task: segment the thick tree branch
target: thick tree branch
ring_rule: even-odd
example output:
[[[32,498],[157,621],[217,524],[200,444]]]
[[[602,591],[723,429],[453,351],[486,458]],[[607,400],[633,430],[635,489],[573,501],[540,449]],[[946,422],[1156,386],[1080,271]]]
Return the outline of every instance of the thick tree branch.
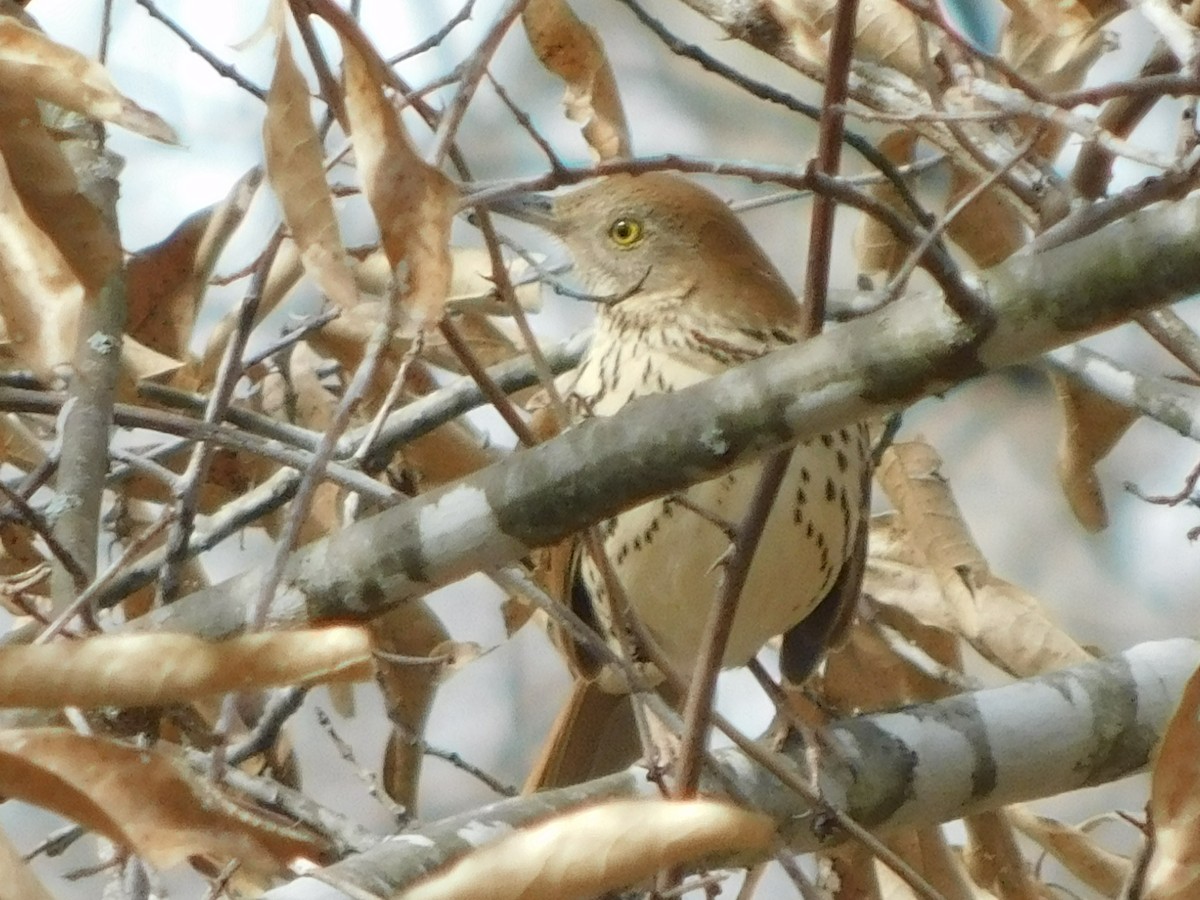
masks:
[[[827,754],[821,785],[827,799],[873,830],[935,824],[1010,804],[1108,782],[1144,769],[1189,677],[1200,662],[1200,642],[1178,639],[1139,645],[1119,655],[996,688],[968,693],[898,711],[843,720],[828,729],[834,751]],[[507,800],[420,827],[334,865],[317,877],[378,896],[393,896],[427,874],[467,854],[484,841],[495,840],[545,817],[603,799],[658,796],[642,768],[633,769],[573,787]],[[714,754],[727,776],[754,807],[772,817],[793,852],[807,852],[842,842],[844,835],[829,832],[824,815],[732,748]],[[311,876],[267,893],[274,900],[329,900],[347,895]],[[745,859],[705,860],[707,866],[753,863]],[[804,747],[786,748],[801,770]],[[716,780],[704,784],[705,793],[721,795]]]
[[[895,410],[984,373],[1031,358],[1127,320],[1139,310],[1161,305],[1200,289],[1200,197],[1140,212],[1085,238],[1041,255],[1017,257],[980,277],[979,298],[996,315],[996,328],[982,340],[945,308],[939,296],[913,295],[852,323],[675,394],[644,398],[614,417],[591,420],[548,443],[518,453],[466,479],[383,512],[303,549],[292,558],[273,610],[273,624],[284,627],[326,618],[369,618],[474,572],[504,565],[647,498],[673,492],[786,445],[886,411]],[[139,625],[216,637],[240,632],[261,573],[255,569],[146,616]]]

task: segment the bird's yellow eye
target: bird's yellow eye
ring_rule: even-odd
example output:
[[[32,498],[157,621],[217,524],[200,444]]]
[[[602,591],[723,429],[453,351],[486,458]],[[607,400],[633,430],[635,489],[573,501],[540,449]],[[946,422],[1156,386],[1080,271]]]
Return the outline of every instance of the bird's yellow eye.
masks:
[[[623,217],[615,220],[609,227],[608,234],[611,240],[620,248],[627,249],[638,243],[643,238],[643,227],[640,221],[633,218]]]

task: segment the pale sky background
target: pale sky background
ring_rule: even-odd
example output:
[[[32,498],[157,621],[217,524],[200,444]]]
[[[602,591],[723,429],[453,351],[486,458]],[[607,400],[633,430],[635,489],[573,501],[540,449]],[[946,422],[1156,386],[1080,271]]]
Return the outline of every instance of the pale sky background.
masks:
[[[1102,535],[1089,536],[1074,522],[1054,480],[1054,459],[1061,422],[1045,379],[1027,370],[958,389],[943,399],[924,401],[906,416],[904,435],[924,434],[937,447],[967,520],[995,571],[1039,596],[1070,632],[1084,642],[1115,650],[1142,640],[1194,632],[1200,553],[1184,536],[1200,519],[1197,510],[1150,507],[1122,491],[1122,481],[1133,480],[1149,493],[1174,493],[1196,458],[1195,447],[1152,421],[1139,422],[1100,469],[1114,524]],[[120,209],[123,242],[130,251],[160,240],[191,212],[219,200],[247,168],[261,161],[262,104],[214,72],[131,0],[116,0],[109,68],[122,91],[168,120],[181,136],[182,146],[168,148],[112,128],[109,147],[127,158]],[[805,121],[757,102],[663,50],[618,3],[575,2],[577,13],[601,29],[626,104],[637,153],[666,152],[802,165],[812,151],[812,130]],[[498,648],[450,680],[439,697],[428,738],[513,782],[517,782],[568,681],[542,635],[530,629],[503,645],[496,591],[479,578],[440,594],[436,602],[455,638]],[[264,89],[269,84],[273,46],[269,37],[235,50],[261,26],[266,3],[213,0],[203,3],[165,2],[160,5],[200,41]],[[493,70],[570,164],[587,162],[585,146],[559,109],[560,86],[538,67],[518,29],[502,44]],[[467,115],[461,142],[479,178],[494,179],[542,172],[546,162],[485,86]],[[383,828],[385,821],[304,710],[297,720],[299,741],[316,798]],[[438,28],[459,3],[364,0],[364,26],[386,55],[410,46]],[[718,34],[674,2],[647,4],[684,35],[764,80],[813,100],[819,93],[791,71]],[[746,221],[794,285],[800,283],[807,203],[748,213]],[[29,9],[53,38],[88,52],[96,49],[101,2],[34,0]],[[472,21],[456,29],[438,49],[403,65],[400,74],[416,85],[442,74],[469,53],[500,3],[480,0]],[[486,790],[434,760],[427,765],[423,815],[434,817],[491,799]],[[1120,45],[1100,63],[1092,80],[1131,76],[1150,43],[1142,23],[1129,14],[1114,26]],[[1122,329],[1091,342],[1133,366],[1179,371],[1150,340],[1133,329]],[[1072,820],[1119,804],[1140,807],[1145,787],[1128,784],[1102,797],[1082,794],[1042,806]],[[232,271],[253,257],[277,214],[265,196],[219,271]],[[362,691],[363,713],[343,730],[354,737],[366,767],[375,765],[383,730],[369,691]],[[591,312],[579,304],[549,296],[536,324],[548,335],[562,335],[587,322]],[[727,708],[749,727],[766,719],[767,707],[735,673],[724,687]],[[1156,112],[1134,137],[1152,146],[1175,141],[1175,107]],[[22,849],[32,846],[45,831],[41,815],[13,821],[7,803],[0,814]],[[855,274],[848,250],[853,218],[843,214],[838,235],[845,262],[834,275],[835,287],[852,288]],[[733,180],[708,183],[728,197],[750,196],[761,189]],[[222,576],[250,562],[253,553],[227,553],[218,564]],[[368,222],[345,221],[348,244],[370,239]],[[1117,179],[1128,185],[1147,173],[1122,164]],[[770,886],[759,893],[764,898],[793,896],[790,887]],[[231,302],[243,287],[214,291],[214,303]],[[429,135],[410,121],[416,141],[427,146]],[[76,896],[90,896],[97,882],[92,881]],[[863,166],[848,153],[851,171]]]

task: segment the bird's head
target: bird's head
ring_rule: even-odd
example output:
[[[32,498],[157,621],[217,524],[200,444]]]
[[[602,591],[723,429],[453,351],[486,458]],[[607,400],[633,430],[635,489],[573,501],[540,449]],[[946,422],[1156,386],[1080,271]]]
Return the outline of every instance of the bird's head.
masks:
[[[790,319],[796,315],[797,304],[782,277],[724,201],[699,185],[677,175],[659,172],[602,177],[584,187],[552,197],[533,194],[496,210],[539,226],[561,239],[571,253],[579,279],[597,298],[619,303],[636,303],[639,297],[658,297],[676,293],[692,302],[711,307],[706,313],[734,313],[740,318]]]

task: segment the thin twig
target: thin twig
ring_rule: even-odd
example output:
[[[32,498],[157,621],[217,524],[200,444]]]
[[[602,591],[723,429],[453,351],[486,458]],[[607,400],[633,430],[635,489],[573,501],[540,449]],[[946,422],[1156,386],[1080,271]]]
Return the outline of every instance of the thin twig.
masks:
[[[0,494],[4,495],[17,511],[20,520],[43,540],[50,552],[71,578],[77,591],[83,591],[91,578],[71,553],[57,538],[50,523],[18,492],[10,488],[0,479]],[[8,512],[0,505],[0,521],[7,517]]]
[[[193,38],[189,33],[161,11],[153,0],[136,0],[151,16],[161,22],[186,44],[192,52],[199,56],[222,77],[229,79],[245,91],[260,100],[266,101],[266,91],[252,83],[238,72],[236,68],[213,55],[209,50]]]
[[[426,755],[443,760],[459,770],[481,782],[498,795],[506,797],[514,797],[520,793],[515,788],[502,782],[484,770],[464,760],[458,753],[432,746],[426,742],[422,742],[422,752]]]
[[[237,325],[229,339],[205,413],[204,421],[210,425],[219,424],[232,401],[234,389],[242,373],[240,363],[255,322],[271,264],[283,240],[283,229],[275,229],[238,311]],[[169,536],[158,587],[158,602],[163,603],[173,599],[179,587],[179,571],[194,523],[200,490],[206,480],[215,446],[206,442],[196,445],[182,478],[185,486],[177,500],[178,518]]]
[[[646,12],[636,0],[619,0],[673,53],[692,59],[705,69],[714,73],[756,97],[782,106],[816,121],[821,118],[821,108],[800,100],[768,84],[754,80],[710,55],[701,48],[682,41]],[[843,131],[843,140],[887,179],[895,189],[907,210],[922,225],[931,224],[932,218],[915,195],[894,163],[881,153],[869,139],[854,132]]]
[[[719,595],[708,616],[684,710],[684,735],[675,793],[682,798],[694,797],[698,789],[703,755],[711,717],[717,679],[742,590],[746,582],[755,553],[791,458],[789,450],[773,454],[765,463],[748,510],[740,526],[722,575]]]
[[[847,99],[849,73],[852,61],[858,0],[842,0],[838,5],[831,33],[827,76],[819,126],[818,146],[813,167],[815,171],[830,177],[836,177],[840,171],[841,147],[844,131],[844,115],[841,110]],[[811,214],[804,296],[804,315],[803,334],[808,337],[819,334],[823,330],[830,269],[835,212],[836,208],[832,198],[825,194],[816,194]]]
[[[476,0],[467,0],[463,7],[453,16],[436,32],[429,37],[407,50],[387,59],[387,65],[392,66],[425,52],[441,44],[453,29],[463,22],[471,18],[471,14]]]
[[[428,157],[432,165],[439,166],[446,156],[451,145],[455,142],[458,128],[493,55],[513,22],[521,12],[527,0],[509,0],[497,14],[495,19],[478,46],[468,59],[459,81],[459,88],[439,121],[434,146]]]
[[[465,369],[517,437],[520,442],[526,446],[532,446],[538,442],[526,422],[522,419],[509,398],[493,381],[457,328],[449,319],[443,319],[438,328],[450,347]]]
[[[1200,375],[1200,338],[1187,322],[1169,306],[1136,314],[1135,319],[1142,328],[1162,346],[1196,375]]]

